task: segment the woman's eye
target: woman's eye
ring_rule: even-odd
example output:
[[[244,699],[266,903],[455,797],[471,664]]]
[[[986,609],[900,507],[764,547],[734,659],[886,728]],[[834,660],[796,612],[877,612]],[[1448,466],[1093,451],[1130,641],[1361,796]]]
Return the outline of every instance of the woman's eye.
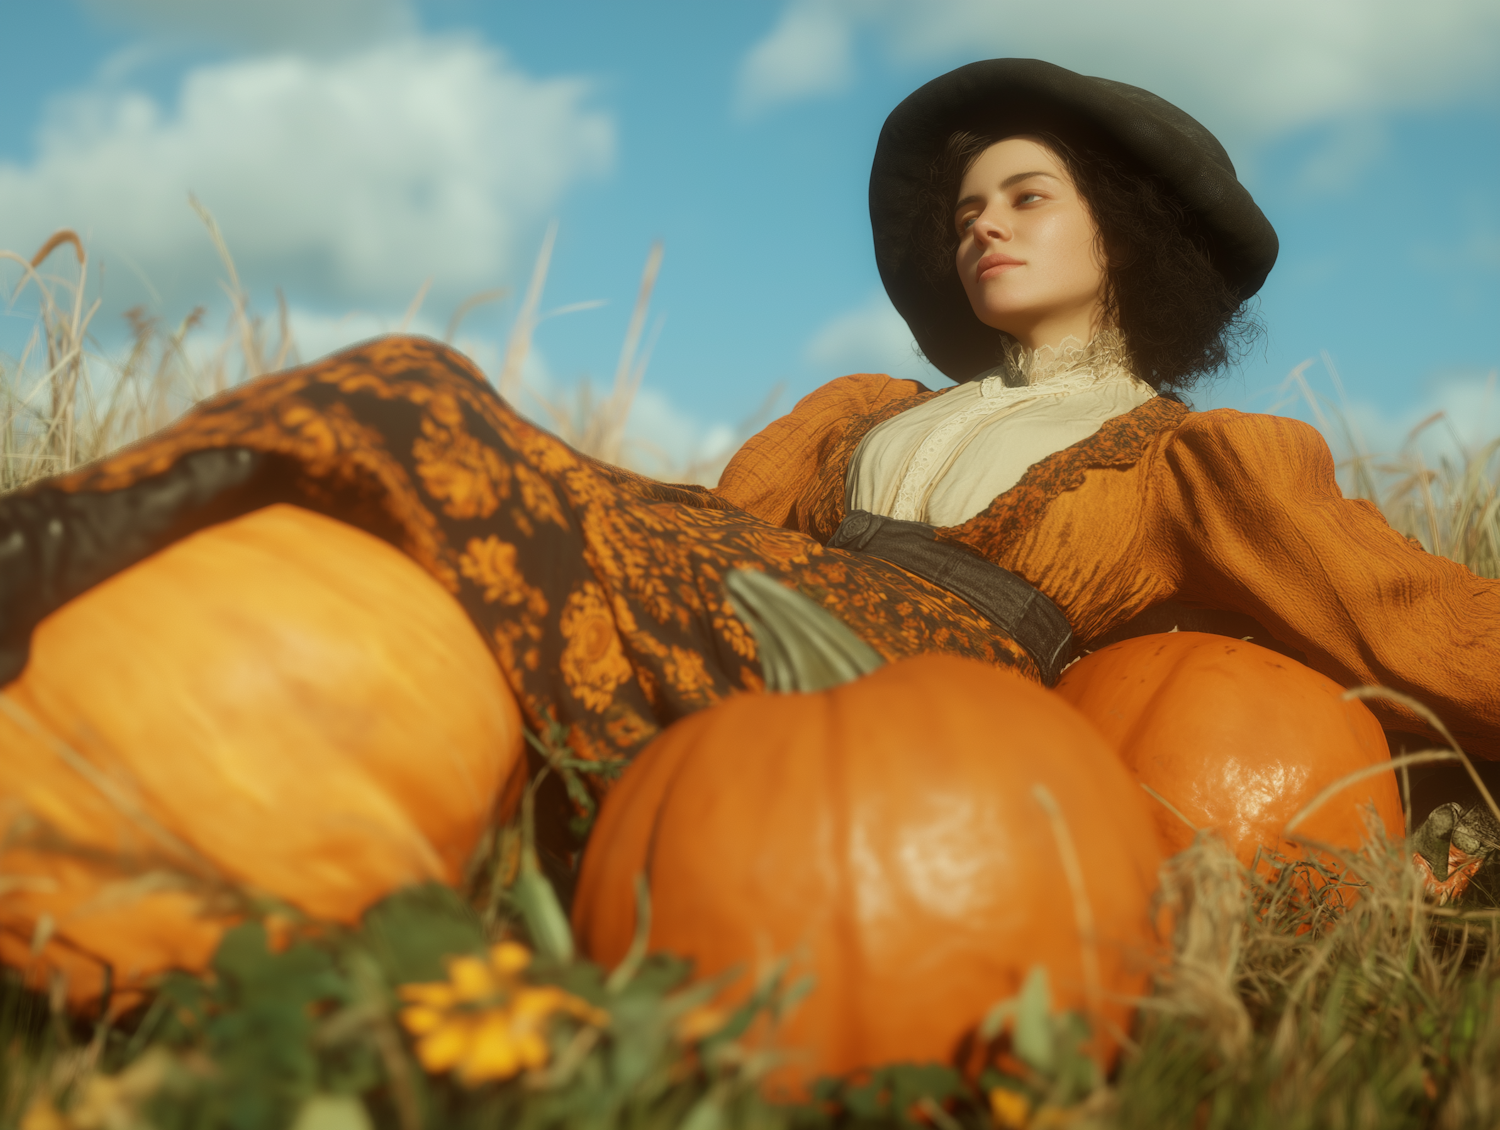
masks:
[[[1023,204],[1028,203],[1034,200],[1038,200],[1042,199],[1042,195],[1035,192],[1024,192],[1017,197],[1016,204]]]

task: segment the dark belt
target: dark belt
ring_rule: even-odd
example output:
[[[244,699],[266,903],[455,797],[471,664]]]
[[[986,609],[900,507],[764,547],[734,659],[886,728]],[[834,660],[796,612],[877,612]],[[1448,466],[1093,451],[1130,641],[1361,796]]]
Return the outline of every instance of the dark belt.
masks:
[[[921,522],[898,520],[859,510],[851,511],[826,545],[833,548],[863,552],[896,565],[960,597],[1025,649],[1037,665],[1044,685],[1054,686],[1071,652],[1072,632],[1066,617],[1049,598],[1019,576],[961,548],[935,541],[935,527]]]

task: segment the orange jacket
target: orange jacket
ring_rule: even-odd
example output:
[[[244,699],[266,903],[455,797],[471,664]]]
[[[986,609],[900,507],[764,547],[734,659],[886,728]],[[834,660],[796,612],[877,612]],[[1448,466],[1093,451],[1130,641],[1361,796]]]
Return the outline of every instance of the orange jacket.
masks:
[[[1342,496],[1328,447],[1316,429],[1294,419],[1224,410],[1197,412],[1158,398],[1105,424],[1097,434],[1032,466],[1018,483],[973,519],[938,531],[939,540],[960,545],[1024,577],[1062,608],[1081,643],[1097,638],[1166,599],[1252,616],[1279,641],[1303,651],[1310,666],[1345,686],[1378,684],[1406,693],[1431,707],[1470,754],[1500,760],[1500,584],[1432,554],[1393,530],[1372,503]],[[826,542],[844,516],[844,479],[855,445],[873,425],[938,393],[881,375],[855,375],[825,384],[745,444],[726,468],[715,495],[764,519]],[[1387,728],[1437,737],[1410,710],[1374,700],[1369,704]]]

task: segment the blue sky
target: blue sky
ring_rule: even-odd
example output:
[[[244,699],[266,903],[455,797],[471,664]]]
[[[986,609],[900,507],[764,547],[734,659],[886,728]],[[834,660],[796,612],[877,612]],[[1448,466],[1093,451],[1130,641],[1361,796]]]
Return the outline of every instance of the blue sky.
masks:
[[[1240,370],[1196,394],[1197,403],[1306,414],[1277,391],[1299,364],[1318,388],[1332,391],[1325,353],[1341,374],[1354,416],[1379,446],[1442,407],[1473,435],[1500,434],[1500,393],[1489,404],[1488,377],[1500,364],[1500,5],[1491,0],[1267,0],[1235,5],[1186,0],[753,0],[708,4],[696,0],[257,0],[63,0],[5,7],[7,65],[0,74],[0,247],[28,253],[56,227],[78,227],[105,271],[96,330],[107,343],[126,307],[143,301],[173,321],[201,302],[223,318],[219,263],[186,199],[191,191],[217,216],[247,284],[263,309],[284,289],[305,356],[395,325],[425,279],[433,282],[415,327],[438,333],[464,296],[505,285],[513,297],[473,313],[460,340],[489,368],[495,367],[548,220],[560,223],[544,309],[603,298],[605,306],[544,321],[536,334],[537,381],[609,380],[650,242],[666,246],[653,311],[660,324],[633,430],[682,458],[694,444],[718,442],[781,385],[781,406],[840,372],[874,369],[945,382],[921,363],[881,293],[870,249],[864,190],[875,137],[888,109],[926,79],[977,57],[1028,55],[1144,86],[1174,100],[1218,133],[1282,238],[1282,257],[1262,296],[1266,346]]]

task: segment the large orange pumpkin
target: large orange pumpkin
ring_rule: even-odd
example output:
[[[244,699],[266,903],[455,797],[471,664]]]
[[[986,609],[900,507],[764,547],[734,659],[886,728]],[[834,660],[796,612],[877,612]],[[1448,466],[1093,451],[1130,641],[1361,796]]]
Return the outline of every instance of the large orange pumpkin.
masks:
[[[815,693],[739,695],[676,723],[647,748],[608,795],[585,855],[574,910],[575,929],[588,956],[612,966],[626,953],[636,926],[633,879],[644,873],[653,899],[649,946],[692,958],[704,976],[740,967],[736,997],[776,958],[792,958],[791,976],[811,972],[816,982],[777,1037],[798,1056],[780,1080],[795,1092],[811,1077],[892,1062],[948,1060],[992,1004],[1014,993],[1034,964],[1047,967],[1061,1007],[1085,1008],[1089,951],[1097,956],[1103,1011],[1115,1026],[1129,1022],[1128,996],[1145,990],[1156,947],[1148,906],[1162,857],[1143,795],[1093,728],[1058,697],[1018,676],[964,658],[930,655],[895,663],[849,683]],[[1067,854],[1074,850],[1097,938],[1083,946]]]
[[[1216,829],[1243,862],[1250,864],[1258,848],[1292,857],[1305,854],[1307,847],[1284,838],[1284,826],[1326,787],[1354,772],[1390,760],[1386,738],[1374,715],[1359,701],[1344,701],[1339,685],[1295,660],[1248,642],[1206,633],[1178,632],[1132,638],[1091,653],[1067,669],[1055,691],[1095,724],[1117,749],[1127,768],[1182,815],[1158,803],[1154,814],[1164,848],[1170,854],[1188,845],[1196,827]],[[1368,837],[1364,813],[1371,805],[1390,836],[1404,834],[1403,814],[1394,772],[1361,779],[1333,796],[1296,828],[1297,838],[1355,849]]]
[[[164,967],[202,967],[236,904],[226,893],[265,893],[315,917],[349,921],[382,895],[412,881],[455,880],[521,759],[522,731],[515,702],[485,644],[452,596],[408,557],[368,533],[305,510],[280,504],[197,533],[104,582],[46,618],[33,635],[30,661],[20,677],[0,691],[0,844],[0,958],[43,979],[51,968],[65,972],[74,1001],[98,995],[107,964],[117,987],[130,988]]]

